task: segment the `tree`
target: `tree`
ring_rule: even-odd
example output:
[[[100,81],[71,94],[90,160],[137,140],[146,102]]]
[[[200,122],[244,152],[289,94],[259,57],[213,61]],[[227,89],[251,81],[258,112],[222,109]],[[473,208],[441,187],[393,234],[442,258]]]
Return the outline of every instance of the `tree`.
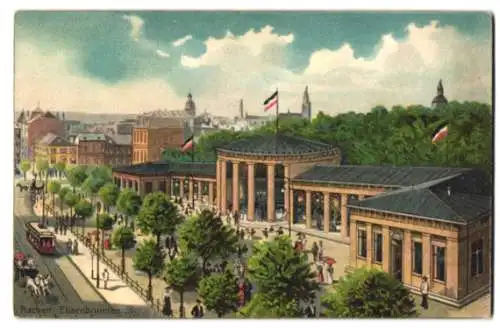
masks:
[[[179,293],[180,299],[180,308],[181,318],[185,317],[184,304],[184,294],[187,289],[196,285],[196,282],[199,275],[198,272],[198,265],[196,257],[185,253],[183,257],[178,257],[170,261],[166,266],[164,274],[164,279],[175,291]]]
[[[94,199],[95,197],[103,186],[107,183],[107,181],[99,177],[93,176],[94,175],[89,175],[82,184],[81,186],[83,190],[89,194],[91,198],[91,203],[94,204]]]
[[[64,202],[70,209],[70,216],[74,215],[73,214],[73,209],[76,204],[77,204],[78,200],[79,200],[77,195],[74,193],[70,191],[66,193],[64,197]]]
[[[236,311],[238,308],[238,303],[239,299],[238,295],[239,287],[238,289],[237,279],[230,270],[226,270],[224,273],[207,276],[200,281],[198,288],[198,293],[203,300],[207,309],[216,313],[219,318],[220,318],[229,313]]]
[[[271,296],[263,292],[258,292],[253,295],[251,301],[240,310],[240,316],[247,318],[254,318],[258,319],[267,318],[299,318],[303,316],[299,303],[295,300],[282,296]]]
[[[109,212],[109,209],[111,206],[115,206],[119,195],[119,190],[117,186],[113,183],[107,183],[99,189],[98,194],[101,200],[102,201],[107,212]]]
[[[60,178],[61,178],[64,171],[65,171],[66,165],[64,162],[58,162],[54,164],[54,167],[58,174]]]
[[[417,316],[414,300],[409,291],[402,283],[390,275],[378,269],[366,269],[362,268],[356,270],[345,277],[341,278],[335,289],[335,292],[328,294],[323,297],[322,302],[326,308],[325,313],[328,317],[343,318],[408,318]]]
[[[225,257],[235,252],[238,239],[233,229],[229,228],[223,224],[221,219],[213,215],[210,211],[205,210],[198,216],[194,216],[186,220],[178,229],[179,241],[179,245],[183,253],[191,253],[201,258],[202,264],[202,272],[205,272],[206,262],[218,256]]]
[[[271,313],[280,313],[281,310],[277,308],[271,308],[272,304],[279,306],[280,303],[288,306],[294,301],[298,302],[303,301],[307,302],[313,299],[319,287],[315,280],[315,275],[311,271],[306,254],[302,252],[294,250],[288,236],[279,236],[273,240],[259,244],[254,246],[253,253],[248,262],[248,272],[251,281],[257,285],[264,298],[268,300],[277,299],[281,301],[277,303],[271,302],[267,306]],[[301,312],[299,307],[293,311]]]
[[[52,210],[55,214],[55,195],[58,194],[61,188],[61,184],[57,181],[51,181],[48,185],[48,192],[52,194]]]
[[[130,189],[125,189],[120,192],[116,203],[118,211],[119,211],[125,215],[126,223],[128,223],[129,217],[136,216],[139,212],[141,207],[142,201],[139,195],[135,192]]]
[[[148,299],[152,300],[152,277],[163,271],[165,267],[165,255],[162,250],[156,247],[156,243],[152,240],[146,240],[138,247],[133,257],[133,265],[135,269],[147,273],[149,281],[148,286]]]
[[[42,174],[45,174],[46,178],[48,176],[47,171],[49,167],[49,165],[48,161],[42,158],[38,158],[36,161],[36,166],[37,170],[39,173],[40,179],[42,178]]]
[[[159,247],[160,243],[160,238],[162,234],[172,234],[175,232],[176,226],[180,223],[182,219],[178,211],[177,206],[167,199],[164,193],[161,192],[149,193],[145,198],[137,217],[137,225],[144,233],[148,234],[150,233],[156,236],[157,244]]]
[[[31,163],[27,160],[23,160],[21,163],[20,168],[23,173],[24,179],[25,181],[26,179],[27,172],[31,169]]]
[[[62,187],[59,191],[58,195],[60,200],[60,208],[62,214],[63,212],[63,206],[65,202],[65,197],[71,190],[67,187]]]
[[[73,193],[77,187],[81,187],[84,182],[87,178],[87,173],[85,167],[81,166],[74,166],[74,167],[67,171],[67,179],[72,187],[73,187]]]
[[[111,230],[114,222],[112,217],[107,213],[100,213],[99,216],[99,226],[97,227],[98,229],[107,230]]]
[[[84,223],[87,218],[91,217],[94,210],[94,209],[91,203],[84,199],[81,199],[75,206],[74,210],[76,215],[78,215],[82,221],[82,236],[84,233]]]
[[[128,227],[124,226],[120,226],[112,233],[112,244],[117,248],[121,249],[121,259],[122,273],[125,273],[125,250],[129,248],[133,247],[134,241],[135,236],[133,231]]]

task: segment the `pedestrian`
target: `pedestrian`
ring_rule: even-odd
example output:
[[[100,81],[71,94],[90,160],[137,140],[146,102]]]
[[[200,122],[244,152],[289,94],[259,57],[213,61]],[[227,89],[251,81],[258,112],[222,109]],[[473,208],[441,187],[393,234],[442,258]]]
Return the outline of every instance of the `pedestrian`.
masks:
[[[75,238],[75,240],[73,244],[73,255],[77,255],[79,254],[78,247],[78,242]]]
[[[204,314],[204,310],[202,305],[201,304],[201,300],[197,299],[196,301],[196,305],[192,308],[191,313],[192,317],[195,318],[203,318]]]
[[[315,263],[318,259],[318,255],[319,249],[318,244],[314,241],[312,246],[311,248],[311,252],[313,256],[313,260]]]
[[[423,276],[422,279],[420,289],[421,294],[422,298],[421,307],[425,309],[428,309],[428,299],[429,287],[428,278],[425,276]]]
[[[267,239],[269,234],[268,229],[266,226],[263,231],[263,233],[264,239],[268,240]]]
[[[72,250],[72,242],[71,238],[69,238],[66,245],[68,255],[69,254],[71,254]]]
[[[245,288],[244,293],[245,303],[248,303],[251,299],[252,294],[253,286],[249,280],[247,279],[245,279],[244,285],[245,283]]]
[[[54,228],[56,236],[58,233],[59,235],[59,221],[57,219],[55,226],[55,230]]]
[[[242,307],[245,305],[245,284],[243,280],[244,279],[240,279],[239,283],[238,284],[238,294],[239,306]]]
[[[323,243],[320,239],[319,243],[318,252],[318,260],[322,260],[323,259],[324,251]]]
[[[173,317],[173,313],[171,305],[171,289],[170,287],[166,287],[164,293],[163,302],[163,306],[162,313],[167,317],[171,318]]]
[[[104,285],[104,289],[107,289],[107,287],[109,279],[109,272],[107,268],[105,268],[102,274],[103,281]]]
[[[334,271],[332,262],[327,264],[327,270],[326,268],[327,274],[327,284],[328,284],[332,285],[334,281],[333,276]]]
[[[317,264],[317,279],[319,284],[323,284],[324,282],[324,278],[323,267],[322,263],[318,261]]]
[[[66,236],[67,234],[68,227],[67,222],[65,222],[62,227],[63,229],[63,235]]]

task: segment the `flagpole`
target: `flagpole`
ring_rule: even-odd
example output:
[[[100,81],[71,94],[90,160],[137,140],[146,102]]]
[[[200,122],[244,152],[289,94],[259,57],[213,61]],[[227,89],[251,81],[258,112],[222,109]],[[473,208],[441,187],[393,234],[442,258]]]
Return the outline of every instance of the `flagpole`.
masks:
[[[193,212],[195,210],[194,193],[194,176],[195,175],[191,174],[191,178],[192,192],[193,194],[191,195],[192,199],[192,208]],[[192,141],[192,149],[191,158],[192,164],[194,164],[195,158],[195,147],[194,136],[194,132],[193,130]],[[199,184],[198,187],[199,188],[200,188]]]
[[[276,116],[277,114],[276,121],[276,135],[278,135],[279,131],[279,93],[277,88],[276,91],[277,96],[276,103]]]

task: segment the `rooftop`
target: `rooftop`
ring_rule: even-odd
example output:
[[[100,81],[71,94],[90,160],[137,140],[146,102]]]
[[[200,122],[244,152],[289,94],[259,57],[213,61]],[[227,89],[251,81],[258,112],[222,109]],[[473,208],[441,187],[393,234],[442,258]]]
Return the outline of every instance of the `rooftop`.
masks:
[[[213,162],[175,162],[160,161],[156,162],[151,162],[119,167],[113,169],[114,172],[122,173],[141,176],[150,176],[173,175],[178,174],[187,176],[191,175],[200,176],[215,177],[216,173],[216,164]]]
[[[306,139],[294,136],[282,134],[266,134],[262,135],[253,136],[237,140],[225,146],[220,147],[217,151],[220,151],[237,154],[266,155],[290,155],[323,153],[328,151],[335,150],[334,146],[319,141]]]
[[[43,138],[39,140],[38,144],[40,144],[50,146],[61,146],[59,147],[71,146],[72,144],[68,141],[60,136],[56,135],[52,133],[47,133]]]

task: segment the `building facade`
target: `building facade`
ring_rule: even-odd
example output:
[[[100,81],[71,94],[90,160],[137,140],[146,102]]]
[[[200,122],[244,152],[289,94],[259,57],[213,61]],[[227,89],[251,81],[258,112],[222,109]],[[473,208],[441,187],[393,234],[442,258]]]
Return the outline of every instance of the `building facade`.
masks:
[[[48,112],[43,112],[40,108],[36,108],[32,113],[29,120],[27,122],[27,144],[28,158],[33,160],[34,156],[34,147],[36,143],[40,140],[46,135],[50,133],[60,136],[65,136],[65,127],[63,122],[55,117],[52,113]]]
[[[474,169],[460,168],[370,166],[355,166],[341,165],[341,154],[339,149],[320,142],[283,135],[270,135],[239,140],[218,149],[216,163],[180,163],[154,162],[113,169],[114,182],[122,188],[132,188],[142,196],[155,191],[161,191],[171,196],[201,201],[224,212],[237,211],[248,221],[265,221],[322,238],[349,245],[349,270],[359,267],[377,267],[393,275],[417,294],[422,276],[430,277],[430,298],[458,307],[476,299],[489,291],[491,278],[492,198],[491,180],[482,172]]]
[[[77,164],[76,151],[76,147],[68,141],[62,137],[51,133],[49,133],[36,143],[34,153],[35,157],[35,161],[40,159],[45,160],[51,165],[58,163],[73,164]]]
[[[132,135],[132,162],[133,164],[157,161],[161,159],[162,152],[166,149],[178,149],[184,141],[184,128],[181,122],[171,122],[169,126],[159,127],[134,127]]]
[[[127,165],[131,164],[132,152],[132,147],[130,143],[130,139],[127,141],[116,140],[104,134],[89,134],[81,134],[76,137],[75,142],[77,153],[77,163],[80,165],[105,165],[114,166]]]
[[[19,126],[15,126],[14,129],[14,164],[15,166],[19,164],[20,164],[21,160],[22,142],[22,128]]]

